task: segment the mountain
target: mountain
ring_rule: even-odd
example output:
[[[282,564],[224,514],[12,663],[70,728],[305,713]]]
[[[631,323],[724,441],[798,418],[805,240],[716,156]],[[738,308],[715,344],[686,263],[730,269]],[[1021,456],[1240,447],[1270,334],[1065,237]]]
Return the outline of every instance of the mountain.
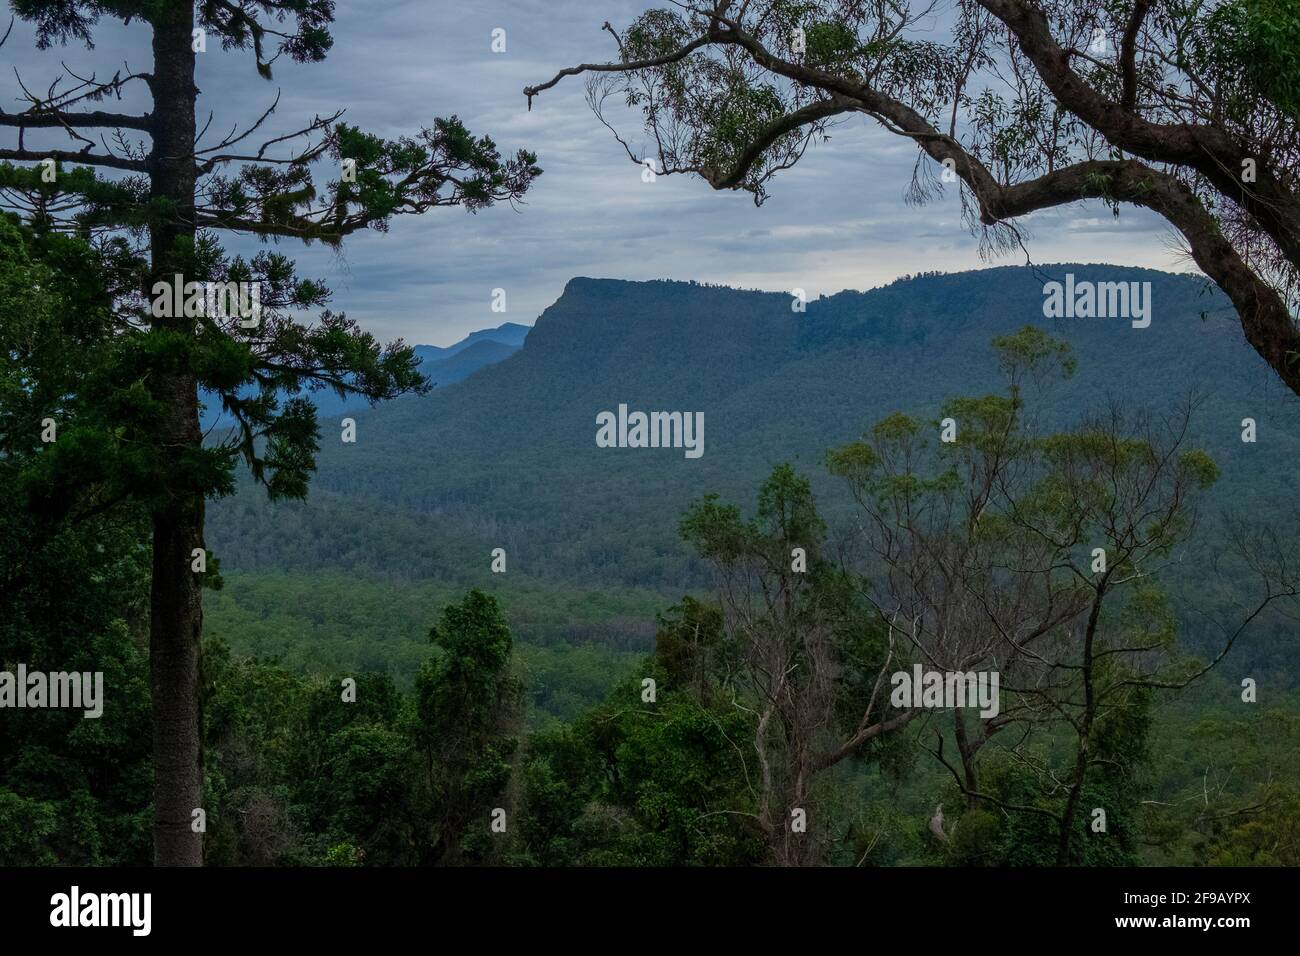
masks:
[[[510,347],[511,351],[522,346],[526,337],[531,330],[530,326],[507,322],[495,328],[479,330],[470,334],[455,344],[445,347],[422,345],[415,347],[415,354],[428,362],[439,362],[450,358],[471,347],[483,342],[490,342]]]
[[[450,355],[439,360],[422,362],[421,370],[436,387],[444,387],[464,380],[480,369],[504,360],[518,350],[519,346],[490,339],[481,339],[463,348],[459,348]]]
[[[419,345],[413,347],[414,354],[421,359],[420,370],[437,388],[462,381],[480,369],[508,357],[521,346],[531,327],[513,323],[506,323],[495,328],[475,331],[450,347]],[[306,394],[316,406],[319,419],[330,418],[367,407],[367,400],[354,395],[341,397],[328,389]],[[205,396],[206,408],[201,415],[201,427],[206,430],[220,423],[220,405],[210,396]],[[254,390],[250,388],[246,392],[253,395]]]
[[[1292,498],[1294,463],[1300,455],[1300,401],[1283,389],[1247,343],[1226,300],[1201,278],[1104,265],[1061,264],[908,278],[868,292],[846,292],[812,301],[799,313],[788,295],[666,281],[644,282],[575,278],[538,320],[519,351],[451,387],[358,411],[356,444],[324,438],[310,501],[269,507],[252,491],[211,505],[208,536],[231,576],[277,574],[294,601],[309,601],[313,576],[331,574],[447,593],[468,584],[490,587],[531,607],[523,639],[552,643],[581,638],[623,647],[644,646],[654,622],[636,609],[664,605],[704,586],[704,570],[677,537],[677,518],[692,500],[712,491],[749,510],[759,483],[773,465],[788,459],[811,477],[827,515],[839,519],[848,512],[842,489],[821,467],[826,449],[852,440],[893,410],[933,419],[946,397],[994,392],[1000,384],[989,340],[1032,323],[1072,343],[1079,373],[1055,390],[1047,415],[1066,423],[1116,397],[1132,409],[1165,410],[1194,388],[1203,394],[1194,436],[1221,464],[1216,503],[1268,514]],[[597,448],[597,415],[624,404],[633,410],[703,412],[704,455],[689,459],[681,448]],[[1077,282],[1150,282],[1151,323],[1143,329],[1124,318],[1045,318],[1044,287],[1069,275]],[[508,551],[508,574],[489,573],[489,552],[498,546]],[[1240,441],[1242,418],[1258,421],[1258,443]]]

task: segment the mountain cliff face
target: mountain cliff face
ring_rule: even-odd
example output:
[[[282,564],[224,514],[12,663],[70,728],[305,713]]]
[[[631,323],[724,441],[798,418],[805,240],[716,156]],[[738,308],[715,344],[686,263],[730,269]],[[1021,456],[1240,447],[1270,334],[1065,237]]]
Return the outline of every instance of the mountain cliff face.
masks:
[[[787,459],[810,475],[829,515],[843,495],[821,466],[826,449],[849,441],[894,410],[933,419],[946,397],[992,393],[1001,387],[989,340],[1032,323],[1073,345],[1079,372],[1055,390],[1045,414],[1065,424],[1114,397],[1131,409],[1166,409],[1193,389],[1203,394],[1195,435],[1223,466],[1218,501],[1236,507],[1288,500],[1300,442],[1300,402],[1285,392],[1246,343],[1226,302],[1197,278],[1107,266],[1057,265],[917,277],[864,293],[845,292],[793,309],[790,295],[673,283],[576,278],[540,317],[521,349],[457,385],[356,412],[357,442],[344,445],[327,428],[310,502],[267,510],[250,494],[212,506],[209,535],[230,570],[348,568],[409,580],[480,578],[491,547],[508,548],[512,572],[592,587],[647,588],[669,594],[700,585],[702,570],[677,539],[677,520],[689,501],[710,491],[745,507],[771,466]],[[704,454],[692,460],[679,448],[597,448],[597,414],[631,410],[703,412]],[[1136,329],[1128,317],[1052,319],[1044,315],[1044,285],[1071,281],[1149,283],[1150,325]],[[1241,443],[1241,420],[1258,421],[1258,443]]]

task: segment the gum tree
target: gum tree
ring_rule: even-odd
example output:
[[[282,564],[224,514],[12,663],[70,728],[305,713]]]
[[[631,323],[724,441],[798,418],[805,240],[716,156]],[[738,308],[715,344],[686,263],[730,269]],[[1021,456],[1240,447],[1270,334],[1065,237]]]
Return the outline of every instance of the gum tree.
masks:
[[[917,710],[896,711],[889,708],[887,679],[905,621],[887,615],[877,625],[862,605],[860,589],[825,543],[826,528],[817,511],[809,481],[787,464],[777,466],[760,487],[755,517],[745,521],[739,509],[709,494],[692,506],[681,520],[681,534],[712,567],[727,653],[735,660],[727,684],[733,706],[750,717],[753,729],[746,751],[757,763],[750,786],[756,800],[752,818],[776,865],[815,865],[823,860],[830,829],[818,787],[836,767],[861,757],[919,715]]]
[[[991,719],[972,721],[957,709],[952,715],[956,754],[946,756],[941,733],[932,754],[948,770],[970,810],[995,808],[1038,835],[1028,845],[1053,844],[1055,865],[1078,863],[1085,853],[1131,847],[1135,768],[1141,760],[1152,701],[1157,694],[1186,688],[1219,665],[1252,622],[1276,604],[1292,602],[1298,591],[1293,569],[1274,541],[1238,525],[1223,542],[1195,537],[1201,503],[1219,473],[1210,456],[1192,444],[1191,425],[1196,404],[1191,398],[1166,411],[1127,412],[1112,403],[1063,431],[1044,426],[1029,397],[1047,386],[1057,370],[1073,371],[1069,347],[1031,326],[993,341],[1007,385],[1005,393],[949,400],[941,412],[959,424],[952,441],[934,443],[923,423],[898,412],[882,420],[861,439],[828,455],[830,470],[846,481],[858,509],[857,527],[868,555],[865,592],[880,616],[918,622],[910,631],[912,658],[946,671],[996,670],[1001,676],[1002,706]],[[1222,619],[1206,616],[1220,632],[1209,661],[1191,660],[1178,647],[1178,621],[1164,591],[1179,561],[1210,554],[1245,564],[1257,582],[1255,595]],[[979,762],[992,751],[1028,771],[1007,790],[981,780]],[[1081,846],[1089,811],[1100,805],[1116,823],[1117,845]]]
[[[383,347],[343,315],[325,309],[313,324],[298,321],[298,312],[324,307],[329,290],[296,274],[291,260],[277,253],[231,258],[219,245],[221,232],[337,244],[362,228],[386,229],[393,216],[458,205],[472,210],[521,197],[540,172],[528,151],[503,159],[491,139],[475,137],[453,116],[410,136],[388,141],[339,122],[341,112],[314,119],[289,135],[259,135],[276,104],[221,139],[199,124],[196,49],[250,54],[257,73],[270,80],[274,59],[320,62],[332,46],[333,2],[317,0],[10,0],[15,16],[33,25],[39,49],[75,42],[89,46],[103,18],[151,32],[151,63],[142,73],[126,69],[105,79],[66,68],[68,76],[35,92],[19,77],[23,110],[0,114],[13,139],[0,152],[0,199],[41,229],[73,229],[96,240],[125,235],[141,258],[138,294],[117,299],[118,377],[132,402],[106,437],[112,447],[132,450],[130,473],[99,477],[147,506],[152,522],[150,657],[153,732],[155,864],[201,865],[203,836],[192,829],[193,811],[202,807],[201,705],[199,697],[202,563],[205,497],[231,492],[235,465],[241,458],[273,498],[304,496],[317,447],[315,411],[301,391],[328,387],[378,400],[426,387],[410,349],[399,341]],[[184,316],[151,306],[156,284],[177,276],[188,282],[246,282],[261,290],[259,319],[199,308]],[[215,394],[233,423],[228,439],[205,444],[199,425],[199,389]],[[128,101],[142,90],[153,103],[147,113],[98,109],[105,101]],[[48,454],[72,452],[55,442]],[[71,148],[44,145],[71,139]]]
[[[525,91],[528,100],[570,75],[589,74],[589,99],[603,122],[610,98],[642,117],[649,144],[643,155],[620,138],[633,160],[656,159],[662,172],[697,174],[716,189],[746,189],[761,203],[771,177],[796,163],[839,119],[863,114],[919,147],[909,198],[919,202],[935,197],[946,181],[960,184],[964,217],[989,250],[1008,250],[1022,244],[1015,220],[1033,212],[1089,199],[1151,208],[1175,228],[1195,264],[1225,292],[1238,313],[1245,337],[1289,388],[1300,393],[1300,335],[1293,317],[1300,302],[1300,87],[1300,12],[1290,0],[952,0],[697,0],[641,13],[621,34],[606,22],[618,50],[611,62],[578,64]]]
[[[884,417],[855,442],[827,453],[828,469],[844,481],[857,507],[857,525],[870,571],[863,578],[869,602],[881,617],[907,620],[912,657],[928,666],[963,673],[986,666],[998,672],[1004,684],[1015,683],[1027,665],[1042,657],[1038,649],[1087,608],[1088,594],[1071,575],[1058,573],[1071,544],[1018,529],[1004,519],[1008,504],[1019,502],[1035,478],[1033,441],[1040,427],[1032,396],[1047,388],[1052,378],[1072,376],[1075,365],[1070,346],[1030,326],[994,341],[994,351],[1007,387],[1005,393],[951,399],[939,411],[955,427],[953,441],[934,444],[924,423],[899,411]],[[949,763],[939,731],[937,758],[952,769],[969,810],[978,808],[982,799],[978,763],[981,750],[1001,732],[1023,726],[1032,716],[1021,702],[1005,699],[996,715],[975,720],[961,707],[950,712],[954,750]]]

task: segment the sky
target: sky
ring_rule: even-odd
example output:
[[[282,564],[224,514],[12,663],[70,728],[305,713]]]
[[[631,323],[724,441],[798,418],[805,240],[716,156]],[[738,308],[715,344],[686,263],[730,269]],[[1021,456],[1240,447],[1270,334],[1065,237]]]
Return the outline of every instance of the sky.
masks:
[[[810,298],[847,289],[869,289],[916,271],[955,271],[1024,262],[1023,254],[981,261],[977,240],[961,224],[956,190],[921,208],[904,203],[917,148],[864,118],[850,120],[770,185],[770,197],[760,209],[746,193],[716,192],[696,177],[658,177],[650,183],[586,105],[583,78],[570,78],[536,98],[530,113],[522,89],[551,78],[560,67],[610,59],[614,41],[600,26],[607,19],[620,30],[653,0],[341,0],[337,7],[333,49],[324,63],[304,65],[279,60],[270,83],[256,75],[251,53],[221,50],[215,42],[199,57],[200,127],[213,112],[210,139],[261,114],[280,93],[278,108],[263,130],[282,133],[342,107],[345,121],[382,136],[397,137],[455,113],[477,134],[489,134],[505,154],[523,146],[536,152],[544,172],[520,207],[499,206],[473,214],[454,207],[394,219],[388,233],[364,232],[348,238],[341,251],[285,241],[278,248],[298,261],[301,274],[324,280],[335,292],[332,304],[382,339],[447,346],[472,331],[508,321],[531,324],[574,276],[689,280],[779,291],[802,288]],[[1166,224],[1148,211],[1125,207],[1119,219],[1095,202],[1042,213],[1021,221],[1033,262],[1105,262],[1186,272]],[[82,74],[92,67],[105,77],[125,63],[147,70],[148,29],[103,21],[92,52],[78,45],[37,52],[30,27],[19,22],[0,54],[0,106],[11,112],[22,108],[15,71],[31,89],[45,89],[66,63]],[[256,239],[228,239],[231,251],[255,252]],[[493,289],[505,289],[506,314],[492,312]],[[505,53],[492,52],[493,30],[505,30]]]

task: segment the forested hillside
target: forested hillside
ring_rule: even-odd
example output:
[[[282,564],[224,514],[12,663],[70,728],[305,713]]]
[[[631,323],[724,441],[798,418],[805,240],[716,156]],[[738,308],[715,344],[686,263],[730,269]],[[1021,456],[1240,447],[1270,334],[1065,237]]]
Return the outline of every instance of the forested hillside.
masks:
[[[210,503],[204,618],[205,857],[210,864],[841,865],[1295,864],[1300,810],[1300,724],[1289,469],[1300,437],[1294,400],[1270,384],[1216,299],[1195,279],[1085,265],[918,277],[793,308],[790,296],[677,283],[574,279],[514,354],[451,386],[355,414],[355,433],[328,419],[310,498],[271,506],[249,490]],[[100,722],[64,712],[22,712],[0,735],[0,855],[16,863],[138,863],[147,857],[147,661],[138,643],[149,581],[137,510],[116,508],[41,540],[36,510],[5,508],[5,654],[106,670],[113,685]],[[1006,679],[1000,713],[976,722],[959,708],[910,708],[874,690],[889,672],[967,658],[995,665]],[[1046,321],[1042,283],[1062,274],[1152,283],[1151,327],[1113,319]],[[691,459],[684,447],[598,448],[596,417],[618,407],[704,413],[703,454]],[[1041,617],[1032,654],[971,649]],[[23,478],[4,485],[16,505],[44,486]],[[94,572],[72,602],[64,581],[81,566]],[[1114,596],[1094,547],[1100,540],[1114,562]],[[794,681],[772,694],[773,658]],[[776,707],[783,708],[779,735],[761,729]],[[913,614],[907,643],[898,640],[902,613]],[[1100,690],[1080,695],[1081,673]],[[897,535],[925,545],[897,550]]]
[[[703,566],[677,534],[677,520],[688,503],[706,492],[745,502],[776,463],[790,461],[807,473],[833,528],[846,532],[850,501],[821,463],[826,452],[895,410],[935,416],[943,399],[995,390],[998,375],[989,340],[1032,323],[1072,345],[1079,370],[1050,394],[1043,415],[1064,424],[1117,398],[1130,408],[1171,409],[1190,393],[1200,397],[1191,432],[1223,469],[1203,519],[1210,524],[1224,511],[1273,514],[1291,508],[1292,466],[1300,450],[1300,407],[1268,378],[1220,296],[1201,279],[1110,267],[1065,264],[914,277],[865,293],[845,292],[793,309],[791,296],[671,282],[633,282],[579,278],[541,315],[521,351],[454,386],[356,413],[356,443],[342,443],[336,425],[327,423],[310,500],[271,506],[252,493],[211,505],[208,541],[221,559],[228,589],[210,599],[209,628],[245,648],[280,654],[299,665],[376,667],[408,680],[431,610],[459,587],[482,586],[502,595],[525,646],[549,645],[562,654],[575,642],[617,661],[619,652],[646,647],[652,630],[647,609],[663,607],[706,583]],[[680,450],[597,448],[595,415],[621,403],[635,409],[704,411],[704,455],[690,460]],[[1151,282],[1152,325],[1139,329],[1123,318],[1045,319],[1043,285],[1069,274],[1082,280]],[[1242,658],[1294,673],[1295,650],[1265,624],[1243,638]],[[1222,592],[1207,552],[1190,545],[1176,578],[1208,595]],[[491,550],[505,548],[508,573],[490,572]],[[1189,619],[1185,639],[1195,645],[1205,636],[1203,623]],[[1258,442],[1242,443],[1242,419],[1257,421]]]

